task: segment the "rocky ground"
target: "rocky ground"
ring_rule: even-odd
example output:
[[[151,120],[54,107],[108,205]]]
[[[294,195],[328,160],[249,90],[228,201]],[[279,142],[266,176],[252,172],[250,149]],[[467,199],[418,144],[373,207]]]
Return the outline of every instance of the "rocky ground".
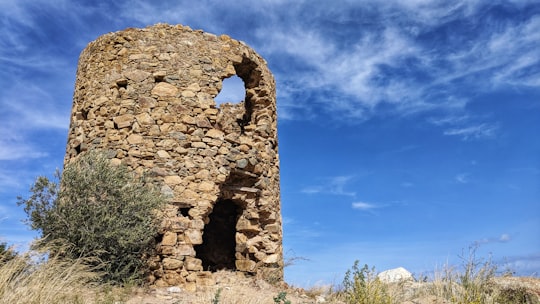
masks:
[[[248,278],[229,272],[220,272],[215,274],[215,286],[199,287],[194,290],[189,290],[179,287],[147,288],[136,289],[122,301],[115,303],[130,304],[169,304],[192,303],[216,303],[268,304],[285,303],[285,299],[293,304],[316,303],[344,303],[326,288],[313,288],[309,290],[291,287],[285,284],[276,286],[255,278]],[[506,293],[509,303],[535,304],[540,302],[540,278],[512,277],[500,277],[493,280],[493,286],[502,292]],[[450,302],[427,292],[432,287],[432,283],[409,282],[392,285],[393,291],[399,294],[399,303],[408,304],[445,304]],[[285,293],[283,300],[278,299],[281,294]]]

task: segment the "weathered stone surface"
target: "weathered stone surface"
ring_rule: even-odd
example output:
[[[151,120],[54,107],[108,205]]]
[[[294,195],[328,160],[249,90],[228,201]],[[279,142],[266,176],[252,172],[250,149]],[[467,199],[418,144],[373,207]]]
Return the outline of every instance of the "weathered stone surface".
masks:
[[[167,270],[173,270],[181,268],[183,266],[183,262],[179,260],[171,258],[164,258],[162,264],[163,262],[163,268]]]
[[[186,258],[185,262],[186,270],[191,271],[202,271],[203,269],[202,265],[202,261],[199,259],[191,257],[186,257]]]
[[[163,238],[161,244],[167,246],[173,246],[176,244],[177,240],[177,233],[167,231],[163,236]]]
[[[191,244],[195,245],[202,244],[203,240],[200,230],[198,230],[190,229],[185,232],[185,234]]]
[[[143,114],[136,115],[136,121],[141,125],[152,125],[156,122],[152,118],[148,113],[141,113]]]
[[[143,139],[143,137],[141,135],[137,134],[131,134],[131,135],[127,137],[127,142],[130,144],[138,144],[142,143]]]
[[[275,263],[277,263],[278,262],[280,258],[278,254],[274,254],[267,256],[264,260],[264,261],[262,262],[270,264]]]
[[[153,264],[149,283],[160,286],[179,284],[211,284],[213,279],[201,270],[223,267],[250,274],[282,276],[283,258],[282,254],[275,82],[263,59],[246,45],[228,37],[221,38],[185,27],[160,24],[146,29],[132,29],[104,35],[92,42],[81,54],[75,90],[65,163],[78,156],[82,151],[100,149],[110,152],[111,163],[125,165],[138,175],[146,175],[170,202],[160,212],[162,218],[155,256],[150,258]],[[222,80],[236,74],[243,80],[246,91],[245,101],[234,104],[229,103],[218,105],[213,100],[222,88]],[[211,220],[217,213],[223,216]]]
[[[126,114],[124,115],[118,116],[113,118],[113,120],[118,127],[119,128],[124,128],[130,126],[131,126],[134,116],[131,114]]]
[[[150,73],[145,71],[139,70],[133,70],[126,72],[125,75],[128,79],[138,82],[140,82],[144,80],[150,76],[152,74]]]
[[[165,82],[160,82],[152,89],[151,93],[152,95],[156,95],[162,97],[172,97],[177,95],[178,93],[178,88],[173,85],[170,84]]]
[[[236,260],[235,264],[237,269],[241,271],[250,272],[254,271],[256,266],[256,262],[251,260]]]

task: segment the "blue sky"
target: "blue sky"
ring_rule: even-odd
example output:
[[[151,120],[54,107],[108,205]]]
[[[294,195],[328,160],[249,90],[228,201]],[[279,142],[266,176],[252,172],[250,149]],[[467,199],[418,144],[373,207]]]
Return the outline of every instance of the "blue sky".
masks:
[[[21,247],[36,235],[20,222],[26,216],[15,203],[17,195],[25,195],[37,175],[51,176],[63,161],[78,57],[85,45],[104,33],[161,22],[184,25],[244,41],[265,58],[277,81],[284,245],[286,256],[306,258],[286,268],[286,280],[297,285],[340,282],[345,271],[357,260],[382,270],[402,266],[417,274],[426,273],[448,262],[459,263],[458,255],[474,242],[481,244],[477,254],[486,257],[492,252],[494,260],[522,275],[540,275],[540,50],[540,4],[536,1],[447,1],[425,0],[397,1],[295,1],[273,0],[249,1],[141,1],[0,0],[0,238]]]

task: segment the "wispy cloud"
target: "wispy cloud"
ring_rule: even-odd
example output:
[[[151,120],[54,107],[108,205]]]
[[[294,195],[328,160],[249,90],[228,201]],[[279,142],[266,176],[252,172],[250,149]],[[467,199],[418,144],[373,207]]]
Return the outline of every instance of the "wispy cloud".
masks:
[[[491,27],[493,20],[486,12],[495,12],[494,5],[484,1],[459,1],[448,3],[437,1],[391,1],[384,4],[368,2],[362,2],[362,8],[353,3],[341,3],[338,7],[298,5],[290,9],[304,11],[309,28],[299,21],[284,19],[280,24],[270,23],[256,27],[258,49],[272,58],[285,55],[289,57],[288,63],[302,67],[295,72],[285,69],[276,71],[280,80],[278,85],[284,88],[301,87],[306,91],[319,92],[317,100],[313,100],[310,94],[296,95],[290,100],[285,96],[280,101],[282,107],[287,109],[286,119],[296,119],[303,116],[297,114],[322,103],[319,111],[342,114],[336,117],[360,121],[378,113],[383,108],[401,115],[430,111],[452,116],[457,112],[466,115],[471,112],[467,107],[474,95],[503,87],[535,86],[540,82],[537,68],[540,58],[538,53],[540,26],[539,17],[526,18],[522,21],[504,20]],[[470,119],[465,123],[442,126],[444,134],[468,140],[494,137],[499,128],[489,117],[482,120]],[[359,22],[356,32],[339,32],[339,24],[353,24]],[[332,32],[320,24],[310,22],[310,16],[325,20],[335,28]],[[374,29],[369,22],[377,17],[383,21]],[[362,10],[362,22],[352,15]],[[454,26],[464,27],[459,31],[448,30]],[[290,107],[289,104],[302,104],[302,107]],[[520,2],[516,7],[525,6],[527,2]]]
[[[443,135],[456,136],[466,141],[468,140],[485,139],[496,137],[499,130],[499,125],[496,123],[491,122],[491,123],[486,122],[490,117],[481,117],[464,114],[451,113],[445,116],[435,117],[428,118],[428,122],[434,125],[444,128]]]
[[[2,139],[0,139],[0,161],[11,160],[24,159],[35,158],[39,158],[47,156],[47,152],[40,152],[39,149],[30,143],[15,142]]]
[[[352,204],[352,208],[360,210],[366,211],[382,207],[371,203],[361,202],[355,202],[353,203]]]
[[[491,138],[495,136],[499,126],[493,124],[481,123],[483,124],[462,127],[460,128],[454,128],[446,130],[443,134],[445,135],[458,136],[465,140],[477,139],[486,138]]]
[[[465,184],[469,182],[469,175],[471,174],[466,173],[462,173],[455,176],[455,179],[458,183]]]
[[[533,253],[526,255],[507,257],[503,262],[507,268],[515,272],[518,276],[536,277],[540,275],[540,252],[533,252]]]
[[[497,237],[487,237],[476,241],[475,243],[479,244],[498,243],[506,243],[511,241],[512,239],[511,235],[508,233],[504,233]]]
[[[336,176],[334,177],[326,178],[324,183],[316,185],[306,187],[301,190],[302,193],[311,194],[328,194],[332,195],[355,196],[357,192],[349,191],[345,189],[348,184],[355,176]]]

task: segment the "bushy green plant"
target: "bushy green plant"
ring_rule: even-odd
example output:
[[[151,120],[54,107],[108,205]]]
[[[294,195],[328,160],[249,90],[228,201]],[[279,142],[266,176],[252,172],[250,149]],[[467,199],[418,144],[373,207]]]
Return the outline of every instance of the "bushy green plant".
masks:
[[[35,183],[30,190],[31,196],[26,199],[19,197],[18,204],[23,205],[31,228],[41,232],[45,244],[49,245],[60,240],[72,245],[72,249],[67,252],[71,257],[88,257],[95,258],[97,267],[104,273],[104,280],[121,283],[142,278],[142,272],[144,264],[142,257],[151,250],[157,231],[157,216],[156,211],[164,203],[164,199],[159,192],[142,178],[137,178],[124,166],[113,166],[102,153],[92,152],[80,156],[66,166],[61,176],[57,171],[55,182],[45,177],[38,177]]]
[[[378,279],[374,268],[369,268],[367,264],[360,268],[359,266],[359,262],[356,260],[352,268],[346,272],[342,285],[342,291],[344,299],[347,303],[356,304],[392,304],[392,298],[389,293],[386,285]]]

